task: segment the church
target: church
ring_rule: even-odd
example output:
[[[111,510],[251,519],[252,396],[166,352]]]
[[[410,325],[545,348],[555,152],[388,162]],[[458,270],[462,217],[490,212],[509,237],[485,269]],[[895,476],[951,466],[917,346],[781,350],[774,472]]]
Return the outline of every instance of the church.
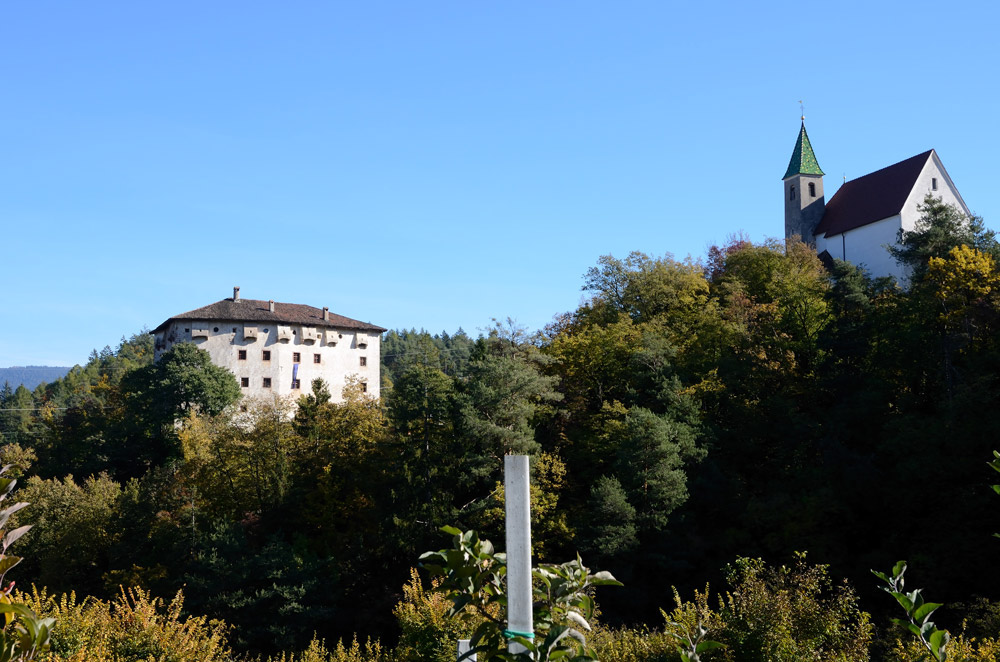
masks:
[[[920,215],[918,208],[928,193],[955,207],[966,216],[971,216],[969,210],[937,154],[933,149],[847,182],[826,203],[824,193],[824,175],[808,137],[803,118],[800,131],[784,178],[785,238],[798,237],[814,246],[821,259],[827,262],[833,259],[845,260],[863,268],[872,276],[892,276],[904,283],[907,271],[891,257],[885,247],[896,243],[899,230],[912,231]]]

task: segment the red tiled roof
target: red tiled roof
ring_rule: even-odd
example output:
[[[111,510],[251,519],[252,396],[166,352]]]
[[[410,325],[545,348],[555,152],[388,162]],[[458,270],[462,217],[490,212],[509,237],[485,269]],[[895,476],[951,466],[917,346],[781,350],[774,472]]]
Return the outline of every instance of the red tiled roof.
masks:
[[[322,309],[306,305],[275,302],[275,312],[269,312],[269,301],[227,298],[207,306],[171,317],[154,329],[153,333],[160,331],[176,320],[195,320],[294,324],[319,327],[328,327],[372,331],[382,333],[387,329],[332,313],[324,321]]]
[[[900,212],[920,173],[934,151],[933,149],[854,180],[845,183],[826,205],[824,215],[815,231],[815,235],[833,236],[896,215]]]

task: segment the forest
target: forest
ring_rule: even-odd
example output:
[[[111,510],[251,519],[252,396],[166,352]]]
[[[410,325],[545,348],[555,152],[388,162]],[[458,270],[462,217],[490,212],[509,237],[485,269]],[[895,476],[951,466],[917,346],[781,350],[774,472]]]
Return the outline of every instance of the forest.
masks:
[[[952,659],[996,659],[1000,646],[999,500],[990,463],[1000,445],[1000,245],[981,221],[927,198],[919,225],[890,250],[913,274],[904,287],[841,261],[825,265],[802,243],[731,238],[699,260],[633,253],[623,258],[604,256],[582,276],[586,302],[536,332],[504,320],[479,336],[396,329],[382,338],[382,400],[349,385],[340,404],[319,380],[297,403],[240,399],[236,379],[193,345],[178,345],[154,365],[151,335],[141,332],[99,352],[51,384],[0,391],[0,458],[18,482],[12,498],[29,503],[10,522],[34,527],[14,545],[23,562],[8,574],[38,611],[58,615],[52,638],[53,659],[93,659],[454,660],[454,643],[471,619],[450,619],[418,557],[451,544],[446,525],[503,544],[503,454],[521,453],[532,457],[532,532],[535,561],[556,564],[576,558],[623,583],[597,590],[598,623],[590,637],[601,660],[680,659],[668,629],[695,613],[722,647],[704,655],[704,660],[921,660],[920,641],[892,620],[906,615],[872,573],[908,561],[907,579],[943,605],[934,619],[952,633]],[[161,620],[169,635],[127,634],[140,653],[110,652],[114,615],[127,612]],[[156,657],[182,629],[214,652]]]

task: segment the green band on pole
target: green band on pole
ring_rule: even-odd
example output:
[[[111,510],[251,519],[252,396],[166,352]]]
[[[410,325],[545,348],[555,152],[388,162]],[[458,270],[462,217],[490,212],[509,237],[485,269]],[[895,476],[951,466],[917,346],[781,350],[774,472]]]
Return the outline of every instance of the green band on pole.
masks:
[[[533,640],[535,638],[535,634],[532,632],[525,632],[513,630],[505,629],[503,632],[503,636],[508,639],[516,637],[521,637]]]

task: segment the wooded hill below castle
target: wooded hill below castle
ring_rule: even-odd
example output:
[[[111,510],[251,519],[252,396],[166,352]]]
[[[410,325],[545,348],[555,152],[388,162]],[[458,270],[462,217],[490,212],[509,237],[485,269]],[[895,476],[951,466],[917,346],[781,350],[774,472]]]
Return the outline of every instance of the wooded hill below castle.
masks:
[[[183,588],[189,611],[228,621],[236,648],[261,654],[304,647],[314,632],[327,637],[373,634],[391,642],[397,634],[391,610],[420,552],[445,545],[442,524],[474,529],[502,541],[502,454],[514,452],[533,456],[533,539],[537,560],[565,560],[579,551],[587,564],[612,571],[626,586],[598,595],[605,622],[662,625],[659,608],[672,608],[671,586],[685,595],[709,582],[722,589],[723,568],[738,557],[760,557],[773,564],[791,563],[797,550],[854,586],[884,637],[870,652],[882,657],[891,645],[886,600],[868,571],[907,558],[916,582],[949,607],[939,619],[957,633],[966,618],[969,637],[1000,632],[1000,570],[996,570],[1000,504],[987,463],[1000,443],[1000,245],[978,220],[961,219],[954,209],[927,200],[920,225],[894,251],[912,273],[909,290],[838,261],[828,271],[807,244],[734,240],[711,249],[703,263],[634,253],[622,259],[606,256],[583,277],[589,300],[536,334],[502,323],[484,337],[390,330],[382,342],[383,398],[374,400],[349,385],[340,404],[317,382],[289,418],[281,401],[239,401],[239,386],[191,345],[181,344],[153,365],[151,336],[138,335],[42,388],[0,393],[1,458],[24,473],[18,498],[33,504],[19,516],[36,527],[22,541],[18,582],[86,595],[113,597],[124,583],[168,596]]]

